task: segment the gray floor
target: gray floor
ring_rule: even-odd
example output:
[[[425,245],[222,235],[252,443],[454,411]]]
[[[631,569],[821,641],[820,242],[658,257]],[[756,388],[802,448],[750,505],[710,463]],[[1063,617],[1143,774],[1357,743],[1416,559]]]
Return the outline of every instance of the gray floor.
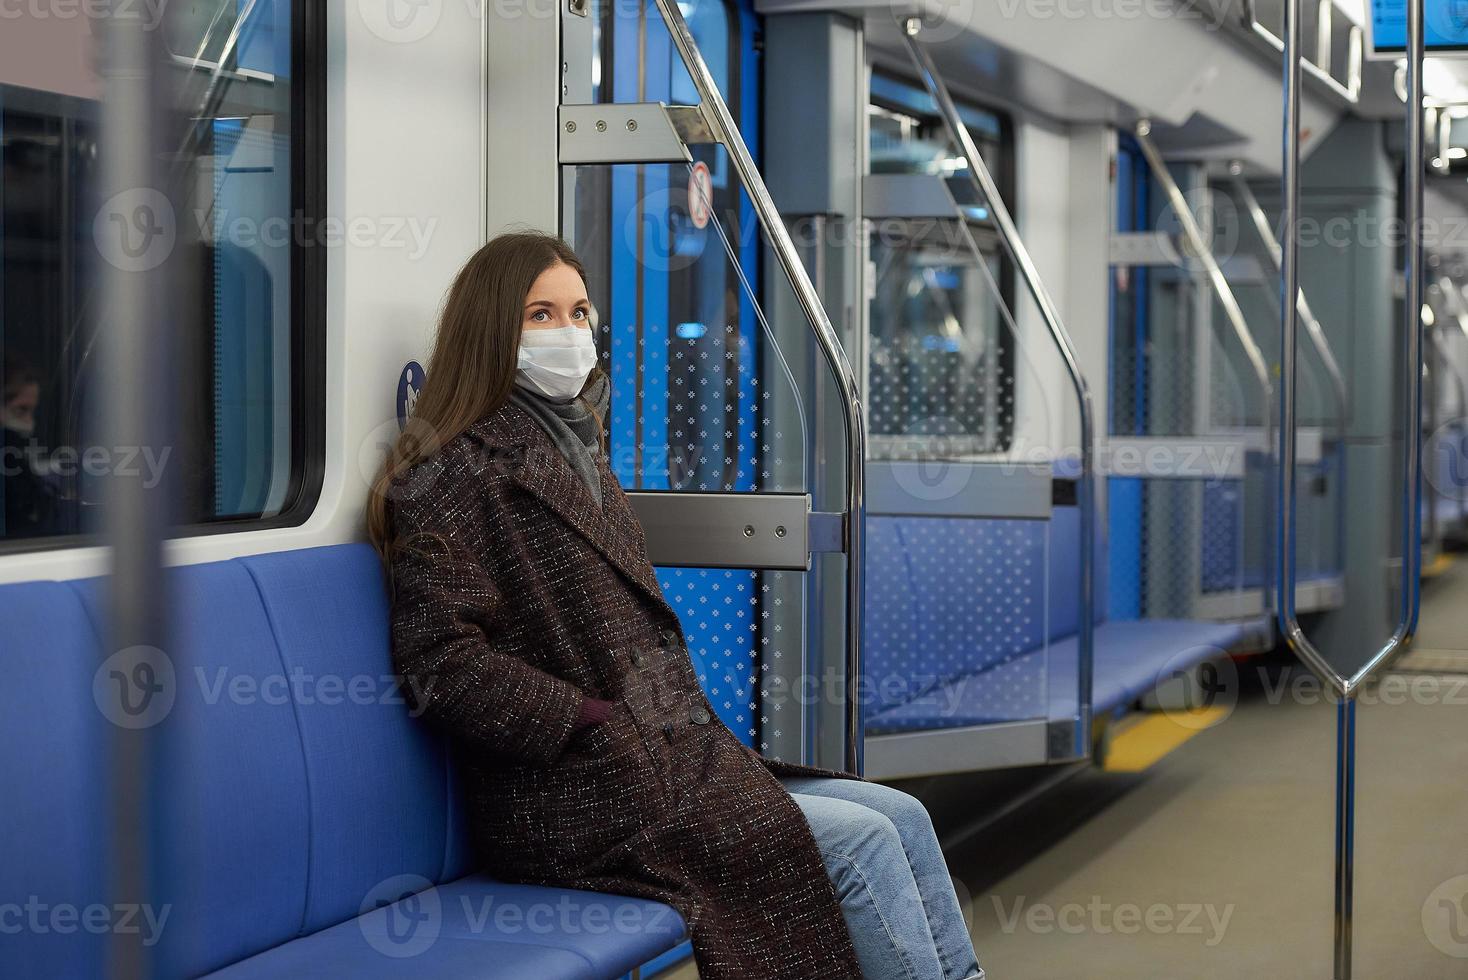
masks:
[[[1331,977],[1334,710],[1305,675],[1286,663],[1244,665],[1240,702],[1226,721],[1191,739],[1143,774],[1115,774],[1089,769],[973,835],[965,829],[1036,773],[933,779],[901,784],[926,802],[944,839],[959,895],[965,899],[980,960],[993,978]],[[1468,978],[1468,675],[1401,673],[1358,707],[1355,976],[1361,978]],[[1424,596],[1421,647],[1452,651],[1468,646],[1468,560],[1430,582]],[[690,964],[666,976],[689,980],[697,975]]]

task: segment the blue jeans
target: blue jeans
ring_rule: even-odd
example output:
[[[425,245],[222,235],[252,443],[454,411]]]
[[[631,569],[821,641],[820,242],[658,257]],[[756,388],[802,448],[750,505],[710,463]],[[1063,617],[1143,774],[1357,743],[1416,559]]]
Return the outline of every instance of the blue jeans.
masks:
[[[922,803],[907,793],[881,784],[822,777],[784,777],[780,780],[800,807],[812,829],[828,873],[835,887],[865,980],[967,980],[983,978],[949,873],[928,813]]]

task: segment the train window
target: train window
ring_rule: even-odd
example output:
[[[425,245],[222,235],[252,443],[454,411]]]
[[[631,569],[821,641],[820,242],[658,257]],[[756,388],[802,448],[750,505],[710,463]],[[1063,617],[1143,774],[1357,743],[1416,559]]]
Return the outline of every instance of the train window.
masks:
[[[881,217],[872,224],[870,250],[872,281],[868,382],[873,458],[948,458],[1004,452],[1012,443],[1014,428],[1014,337],[1003,321],[1004,309],[1013,309],[1013,276],[983,201],[976,200],[963,158],[947,134],[925,90],[879,72],[873,74],[869,107],[870,167],[873,174],[927,174],[945,180],[983,257],[976,258],[955,216],[953,220]],[[1013,200],[1010,126],[1004,116],[966,104],[960,110],[982,154],[996,176],[1007,204]]]
[[[0,346],[3,352],[4,442],[0,550],[66,546],[101,529],[105,468],[82,463],[96,458],[105,367],[99,364],[107,317],[102,291],[106,264],[155,267],[165,258],[183,269],[170,308],[180,312],[175,431],[170,453],[139,454],[138,466],[176,467],[176,522],[182,534],[300,522],[314,500],[323,461],[323,248],[328,228],[314,217],[325,196],[320,121],[324,99],[323,5],[316,0],[242,0],[236,2],[159,6],[181,126],[178,181],[159,209],[144,199],[102,201],[104,82],[94,71],[87,26],[75,33],[75,51],[52,66],[12,62],[0,72]],[[28,30],[24,22],[5,27],[12,40]]]

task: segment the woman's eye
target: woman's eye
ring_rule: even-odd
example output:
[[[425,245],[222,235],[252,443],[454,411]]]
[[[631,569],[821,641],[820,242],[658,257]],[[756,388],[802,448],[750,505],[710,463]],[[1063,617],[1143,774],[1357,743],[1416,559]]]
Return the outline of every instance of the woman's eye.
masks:
[[[544,319],[549,315],[543,310],[538,310],[531,314],[531,320],[538,322],[544,322]]]
[[[581,309],[577,309],[574,314],[577,318],[581,319],[585,319],[587,316],[587,311],[583,308]]]

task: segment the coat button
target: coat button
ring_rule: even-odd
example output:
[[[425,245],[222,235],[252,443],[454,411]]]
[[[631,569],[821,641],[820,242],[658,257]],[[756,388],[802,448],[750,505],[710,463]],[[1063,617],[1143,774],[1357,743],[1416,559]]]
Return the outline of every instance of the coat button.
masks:
[[[693,723],[700,725],[707,724],[711,719],[709,712],[701,705],[695,705],[690,712],[690,717]]]
[[[672,629],[664,629],[661,634],[662,639],[665,645],[671,646],[678,644],[678,633]]]
[[[647,654],[640,650],[635,650],[631,656],[631,660],[634,666],[638,668],[643,668],[647,666],[648,660]]]

